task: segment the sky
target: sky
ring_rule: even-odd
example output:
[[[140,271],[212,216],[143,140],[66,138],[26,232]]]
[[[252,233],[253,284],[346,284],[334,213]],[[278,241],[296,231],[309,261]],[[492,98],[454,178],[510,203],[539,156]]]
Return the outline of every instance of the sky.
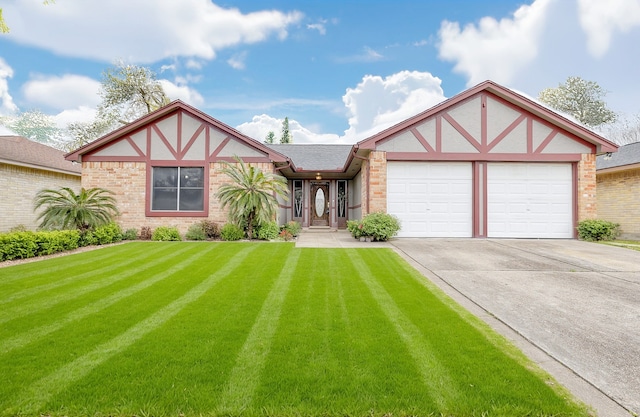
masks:
[[[640,0],[387,0],[319,0],[315,1],[271,0],[59,0],[44,6],[42,0],[3,0],[0,6],[11,33],[0,35],[0,116],[35,110],[51,115],[61,128],[71,122],[90,121],[100,100],[98,92],[103,71],[118,61],[148,67],[156,73],[170,99],[179,99],[260,141],[272,130],[279,137],[283,118],[287,116],[294,143],[354,143],[427,109],[487,79],[531,97],[576,75],[597,83],[607,91],[606,101],[612,110],[628,115],[640,113]]]

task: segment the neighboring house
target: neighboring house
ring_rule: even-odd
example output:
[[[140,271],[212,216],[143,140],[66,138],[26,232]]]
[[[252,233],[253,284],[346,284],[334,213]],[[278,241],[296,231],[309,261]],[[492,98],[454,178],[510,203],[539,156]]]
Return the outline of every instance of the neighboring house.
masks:
[[[596,154],[616,151],[617,146],[582,126],[500,85],[487,81],[354,145],[268,145],[248,137],[204,113],[178,100],[67,155],[68,160],[82,162],[84,187],[103,187],[116,192],[122,216],[119,220],[124,228],[147,226],[174,225],[185,231],[189,225],[203,218],[223,222],[227,219],[215,196],[218,187],[229,180],[220,171],[220,161],[232,161],[234,154],[266,171],[278,173],[288,178],[292,199],[281,204],[279,222],[298,220],[305,227],[345,227],[347,219],[357,219],[368,213],[382,211],[397,215],[402,222],[401,237],[466,237],[573,238],[578,220],[596,217],[595,168]]]
[[[620,146],[617,153],[597,156],[597,188],[598,218],[620,224],[621,238],[640,239],[640,142]]]
[[[80,189],[81,179],[81,165],[64,160],[64,152],[19,136],[0,136],[0,174],[3,184],[0,190],[0,232],[6,232],[13,228],[21,225],[32,230],[37,227],[37,215],[33,210],[33,201],[37,192],[43,189],[57,189],[61,187],[69,187],[76,190]]]

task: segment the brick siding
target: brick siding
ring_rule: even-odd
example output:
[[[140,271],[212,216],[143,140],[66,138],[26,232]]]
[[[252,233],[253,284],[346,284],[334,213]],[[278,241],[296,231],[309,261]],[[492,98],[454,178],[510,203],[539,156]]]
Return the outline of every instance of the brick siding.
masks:
[[[578,210],[578,221],[597,218],[598,208],[596,188],[596,154],[583,154],[581,160],[578,164],[577,173],[578,177],[577,180],[578,196],[577,200]]]
[[[62,187],[68,187],[77,192],[80,188],[80,177],[56,172],[0,163],[0,176],[3,180],[3,185],[0,189],[0,232],[6,232],[15,227],[21,225],[30,230],[35,230],[37,226],[37,213],[33,213],[33,201],[37,193],[43,189],[58,189]]]
[[[386,212],[387,208],[387,169],[386,152],[380,151],[372,151],[369,156],[369,196],[369,200],[368,213],[379,212]]]
[[[597,184],[598,218],[620,224],[621,238],[634,239],[640,239],[640,200],[637,193],[640,189],[640,169],[634,169],[609,173],[601,173],[597,175]]]

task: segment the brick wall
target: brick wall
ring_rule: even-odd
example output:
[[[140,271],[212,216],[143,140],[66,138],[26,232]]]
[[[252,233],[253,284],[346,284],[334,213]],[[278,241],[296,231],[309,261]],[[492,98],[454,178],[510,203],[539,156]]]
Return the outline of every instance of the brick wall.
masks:
[[[597,174],[597,188],[598,218],[620,224],[621,238],[634,239],[640,239],[640,200],[637,195],[640,190],[640,169],[634,169],[609,173]]]
[[[372,151],[369,156],[369,202],[368,213],[379,212],[386,212],[387,206],[387,169],[386,152],[380,151]]]
[[[114,191],[121,214],[116,220],[124,230],[131,228],[139,229],[144,226],[155,228],[159,226],[176,226],[181,234],[185,235],[190,225],[205,219],[204,217],[147,217],[145,213],[146,183],[146,165],[142,162],[83,162],[82,184],[85,188],[100,187]],[[228,219],[228,209],[223,210],[215,194],[221,184],[229,182],[228,177],[221,172],[222,164],[218,163],[211,163],[209,171],[209,213],[207,218],[220,224],[226,223]],[[249,165],[257,166],[265,172],[273,172],[273,165],[269,163],[253,163]]]
[[[62,187],[68,187],[77,192],[80,188],[80,177],[61,173],[0,163],[0,176],[4,185],[0,189],[0,232],[8,232],[11,228],[22,225],[33,231],[37,228],[37,214],[33,212],[33,200],[38,191],[45,189],[58,189]]]
[[[577,168],[578,182],[577,186],[578,190],[578,196],[577,200],[578,210],[578,221],[597,218],[598,208],[596,190],[596,154],[583,154]]]

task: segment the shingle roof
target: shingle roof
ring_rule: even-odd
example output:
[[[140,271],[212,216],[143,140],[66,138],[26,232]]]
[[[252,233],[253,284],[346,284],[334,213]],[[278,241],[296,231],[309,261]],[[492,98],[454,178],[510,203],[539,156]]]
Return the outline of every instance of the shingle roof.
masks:
[[[0,136],[0,161],[9,164],[34,167],[42,169],[80,175],[81,171],[81,166],[65,160],[63,151],[58,150],[37,142],[32,141],[26,138],[18,136]]]
[[[596,159],[596,168],[597,170],[609,168],[613,168],[628,165],[636,164],[640,163],[640,142],[636,142],[619,147],[617,152],[609,154],[610,156],[606,154],[598,156]]]
[[[318,144],[267,144],[270,148],[290,158],[298,171],[321,171],[342,170],[353,147],[352,145],[328,144],[322,145]]]

